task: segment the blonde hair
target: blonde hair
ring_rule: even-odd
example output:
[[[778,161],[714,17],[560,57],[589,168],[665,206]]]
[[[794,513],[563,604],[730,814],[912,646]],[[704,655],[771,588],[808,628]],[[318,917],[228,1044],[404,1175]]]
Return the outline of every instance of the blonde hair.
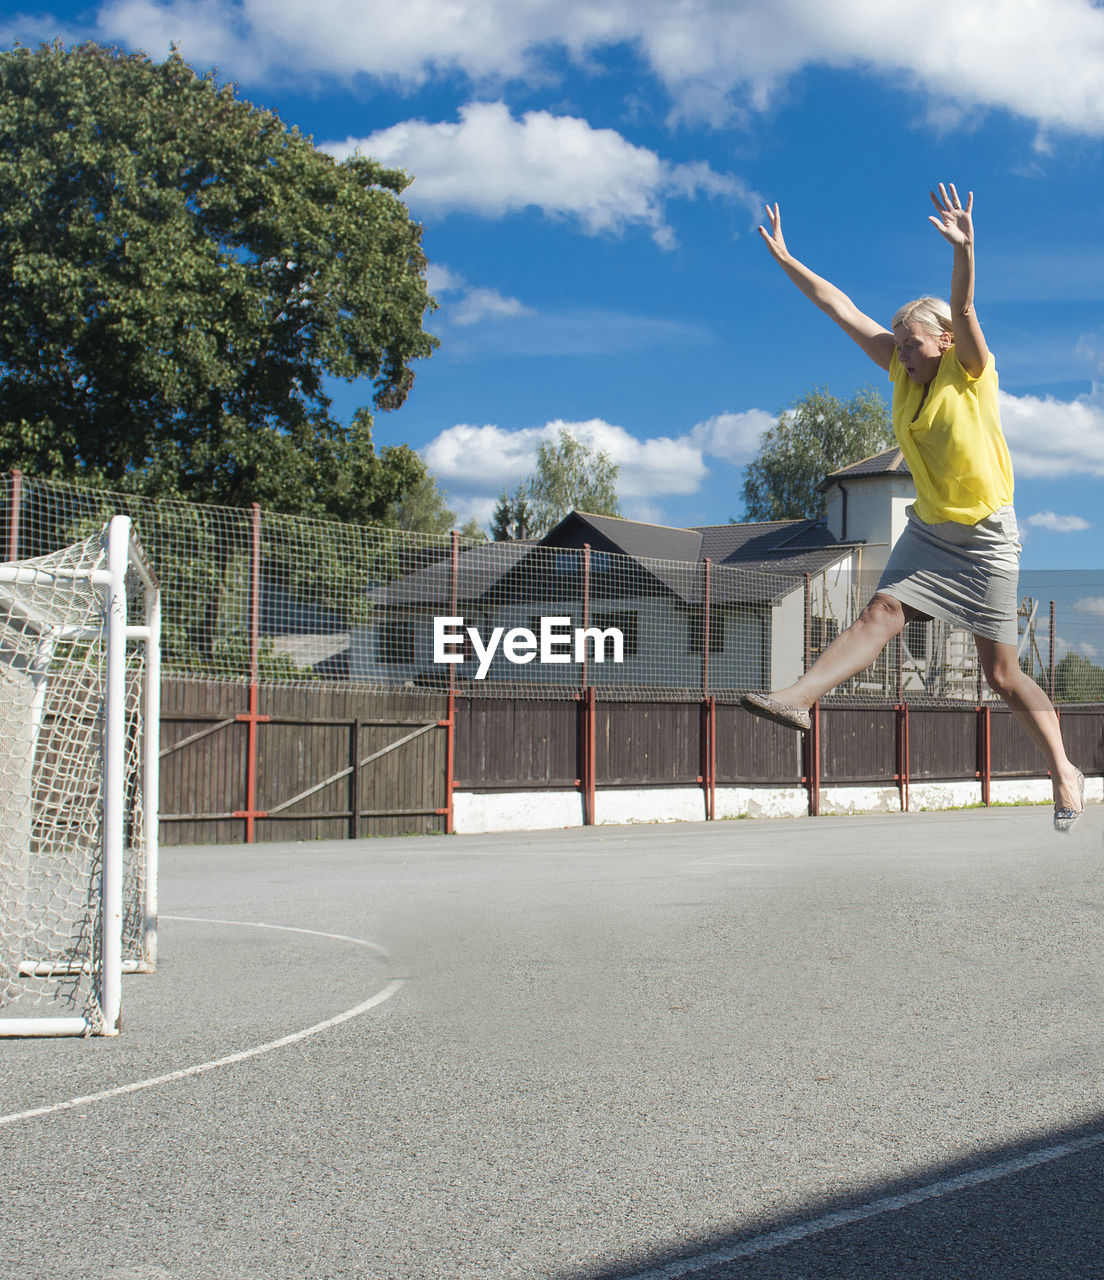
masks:
[[[929,296],[925,296],[913,300],[903,305],[895,314],[891,323],[891,330],[901,323],[911,323],[937,336],[943,333],[953,333],[953,326],[949,305],[940,298]]]

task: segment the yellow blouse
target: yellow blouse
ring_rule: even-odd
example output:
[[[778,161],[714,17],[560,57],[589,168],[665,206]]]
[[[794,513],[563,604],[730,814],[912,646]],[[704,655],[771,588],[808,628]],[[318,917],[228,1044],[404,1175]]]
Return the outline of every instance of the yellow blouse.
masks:
[[[893,384],[892,417],[895,434],[918,490],[915,514],[926,523],[954,522],[973,525],[1013,500],[1014,481],[1011,460],[999,419],[998,381],[992,354],[977,379],[966,373],[952,345],[943,355],[938,370],[922,403],[924,387],[911,381],[894,351],[888,373]]]

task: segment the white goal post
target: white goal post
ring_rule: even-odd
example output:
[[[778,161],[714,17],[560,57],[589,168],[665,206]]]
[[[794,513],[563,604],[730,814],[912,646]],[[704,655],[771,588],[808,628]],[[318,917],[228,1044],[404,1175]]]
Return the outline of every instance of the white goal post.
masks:
[[[0,564],[0,1036],[116,1035],[121,1027],[121,976],[124,971],[152,971],[156,962],[160,660],[160,604],[158,583],[125,515],[116,517],[82,542],[34,559]]]

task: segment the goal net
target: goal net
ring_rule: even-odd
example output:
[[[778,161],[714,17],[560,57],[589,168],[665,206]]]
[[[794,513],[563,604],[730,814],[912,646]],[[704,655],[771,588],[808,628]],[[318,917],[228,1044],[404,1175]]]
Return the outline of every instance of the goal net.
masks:
[[[0,1035],[117,1034],[120,1025],[122,971],[152,970],[155,964],[159,669],[159,596],[157,583],[125,516],[116,516],[102,531],[51,555],[0,565]]]

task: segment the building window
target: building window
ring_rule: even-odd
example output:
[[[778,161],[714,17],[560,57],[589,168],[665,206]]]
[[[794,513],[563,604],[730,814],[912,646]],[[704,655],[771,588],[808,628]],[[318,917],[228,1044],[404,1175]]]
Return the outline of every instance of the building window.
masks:
[[[690,607],[687,616],[687,654],[701,654],[704,643],[704,605],[695,605]],[[714,654],[725,652],[725,629],[726,615],[721,606],[714,605],[710,607],[709,622],[709,653]]]
[[[595,613],[590,622],[591,627],[603,631],[615,629],[621,632],[624,644],[623,656],[626,660],[637,656],[639,651],[639,625],[638,614],[635,610],[621,612]]]
[[[405,665],[413,663],[415,659],[415,628],[413,619],[401,618],[383,620],[377,631],[376,652],[377,662],[388,665]]]

